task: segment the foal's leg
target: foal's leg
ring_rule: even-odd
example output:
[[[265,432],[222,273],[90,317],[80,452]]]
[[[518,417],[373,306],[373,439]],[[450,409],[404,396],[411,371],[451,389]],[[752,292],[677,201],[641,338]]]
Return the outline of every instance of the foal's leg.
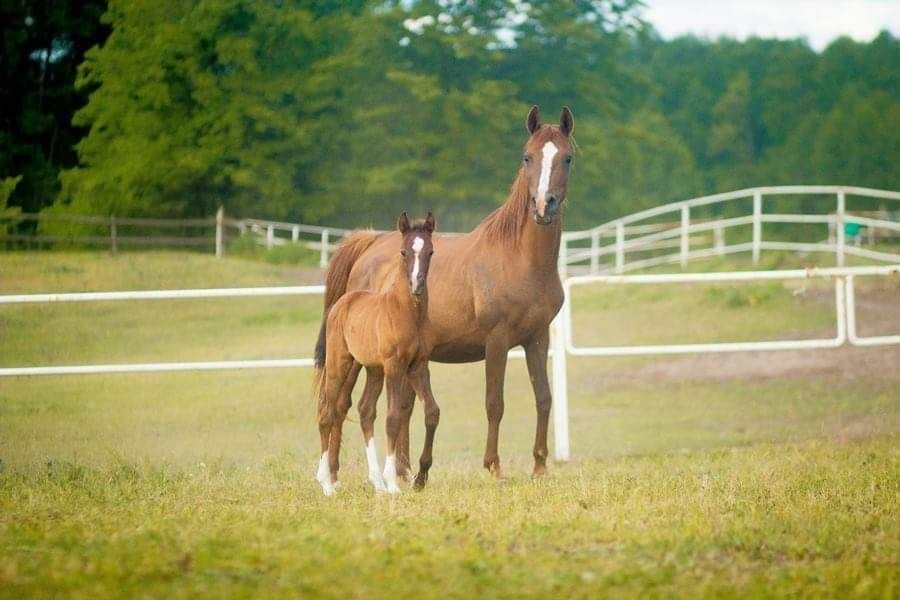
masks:
[[[329,464],[333,477],[334,485],[337,489],[340,485],[338,477],[340,449],[342,441],[342,428],[349,410],[352,404],[351,394],[361,369],[361,364],[355,361],[349,353],[341,357],[347,362],[342,361],[339,368],[344,370],[338,374],[342,382],[335,402],[334,417],[329,443]],[[345,370],[345,363],[349,363]]]
[[[334,493],[334,488],[329,465],[328,454],[330,435],[334,418],[334,413],[333,398],[328,397],[327,380],[327,370],[325,376],[326,380],[322,382],[324,388],[319,400],[317,415],[321,446],[321,453],[316,473],[316,478],[322,486],[324,494],[328,496]]]
[[[408,482],[412,482],[412,476],[410,462],[410,424],[415,404],[415,400],[416,392],[407,377],[404,377],[404,382],[401,394],[403,399],[401,404],[404,408],[402,422],[398,440],[397,459],[397,465],[398,475]]]
[[[551,393],[547,375],[547,362],[549,339],[549,329],[545,329],[525,345],[525,349],[527,366],[535,397],[537,420],[535,439],[533,452],[534,460],[533,477],[541,477],[546,471],[546,461],[548,454],[547,438],[549,417],[551,406]]]
[[[366,382],[362,397],[358,405],[358,409],[360,417],[360,423],[365,443],[368,468],[368,478],[378,492],[387,490],[378,462],[374,433],[374,424],[376,417],[376,411],[377,401],[383,387],[384,377],[383,370],[376,368],[366,368]]]
[[[330,423],[327,438],[322,436],[324,449],[317,473],[317,479],[320,483],[326,496],[334,493],[339,465],[339,454],[342,425],[347,409],[341,406],[347,402],[342,397],[346,383],[354,362],[352,356],[347,351],[336,344],[332,344],[326,359],[324,390],[324,401],[327,405],[324,420]],[[322,421],[320,417],[320,435],[322,435]]]
[[[432,452],[435,433],[440,417],[440,410],[433,395],[430,382],[430,373],[426,362],[420,369],[410,375],[410,382],[418,396],[423,400],[424,406],[426,433],[424,445],[420,460],[420,470],[415,479],[414,487],[421,490],[427,482],[429,470],[432,464]]]
[[[486,410],[488,421],[488,432],[483,465],[497,479],[502,478],[498,451],[499,426],[504,412],[504,404],[503,393],[508,347],[505,338],[494,336],[488,339],[485,350],[486,388]]]
[[[398,442],[406,407],[402,403],[404,399],[402,392],[405,373],[399,369],[387,367],[386,372],[386,377],[388,401],[388,412],[386,422],[386,427],[388,448],[384,471],[384,478],[386,483],[387,491],[392,494],[400,492],[397,479],[397,458]]]

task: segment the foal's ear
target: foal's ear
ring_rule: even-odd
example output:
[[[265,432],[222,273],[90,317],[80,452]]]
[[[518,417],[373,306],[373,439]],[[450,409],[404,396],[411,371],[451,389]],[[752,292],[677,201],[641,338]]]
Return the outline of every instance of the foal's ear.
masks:
[[[530,135],[532,134],[541,127],[539,107],[537,105],[533,105],[529,111],[526,120],[526,129]]]
[[[560,116],[560,130],[566,137],[570,136],[574,129],[574,118],[569,106],[563,106]]]
[[[410,228],[410,224],[407,213],[403,211],[400,216],[397,223],[397,227],[400,232],[404,234],[408,232]]]
[[[425,230],[429,233],[433,233],[436,227],[435,219],[432,212],[429,211],[424,221],[424,226]]]

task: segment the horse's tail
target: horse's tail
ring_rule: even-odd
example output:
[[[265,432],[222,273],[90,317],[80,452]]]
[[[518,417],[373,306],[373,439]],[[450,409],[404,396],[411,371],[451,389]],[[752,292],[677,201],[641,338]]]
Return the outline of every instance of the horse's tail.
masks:
[[[348,280],[353,266],[362,254],[373,244],[380,234],[373,231],[357,231],[348,236],[341,244],[330,261],[326,274],[323,317],[314,353],[314,358],[318,376],[324,378],[324,370],[326,350],[326,325],[330,309],[346,292]]]

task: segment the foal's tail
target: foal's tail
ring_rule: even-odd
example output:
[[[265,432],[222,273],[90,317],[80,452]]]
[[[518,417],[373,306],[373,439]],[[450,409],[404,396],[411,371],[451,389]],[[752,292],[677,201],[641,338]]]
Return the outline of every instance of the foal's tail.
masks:
[[[362,254],[373,244],[380,234],[373,231],[355,231],[345,239],[335,253],[328,266],[326,274],[323,317],[315,349],[314,356],[317,373],[317,390],[322,387],[320,379],[324,382],[324,370],[326,350],[326,325],[329,311],[336,301],[346,293],[347,285],[352,267]]]

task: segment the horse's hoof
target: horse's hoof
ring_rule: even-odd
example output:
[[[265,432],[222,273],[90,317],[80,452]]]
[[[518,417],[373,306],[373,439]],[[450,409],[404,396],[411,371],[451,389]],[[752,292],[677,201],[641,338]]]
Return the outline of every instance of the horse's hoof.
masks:
[[[416,477],[413,486],[415,490],[422,490],[425,486],[427,482],[428,478],[427,473],[421,471]]]
[[[369,480],[374,487],[376,492],[387,492],[387,487],[381,473],[376,471],[369,473]]]
[[[543,465],[535,465],[532,475],[532,479],[540,479],[546,475],[546,467]]]

